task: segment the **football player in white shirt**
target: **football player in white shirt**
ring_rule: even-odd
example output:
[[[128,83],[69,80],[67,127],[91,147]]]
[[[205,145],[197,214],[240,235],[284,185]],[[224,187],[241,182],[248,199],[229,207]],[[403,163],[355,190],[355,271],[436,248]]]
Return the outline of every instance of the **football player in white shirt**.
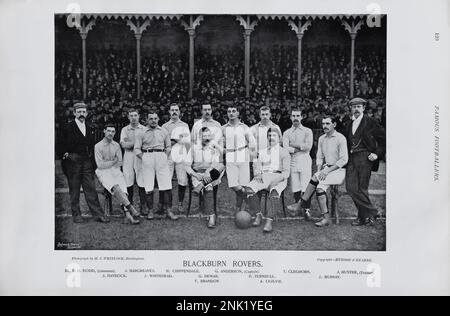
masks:
[[[144,216],[148,215],[146,208],[146,201],[144,184],[142,170],[142,161],[135,156],[134,149],[134,145],[136,134],[143,132],[146,127],[139,123],[139,112],[133,108],[128,111],[128,117],[130,124],[122,128],[120,136],[120,144],[124,151],[123,162],[123,173],[126,181],[128,196],[133,205],[134,187],[135,182],[137,183],[139,192],[140,202],[140,213]]]
[[[186,156],[191,144],[191,139],[189,127],[185,122],[181,121],[180,116],[180,109],[178,104],[174,103],[170,107],[169,111],[171,119],[161,127],[167,130],[170,136],[172,148],[168,162],[171,175],[176,171],[176,175],[178,184],[178,210],[181,214],[183,211],[183,202],[187,186],[188,186],[188,177],[186,171],[184,162],[186,158]]]
[[[225,157],[226,163],[226,169],[228,185],[236,194],[236,212],[240,211],[244,200],[246,196],[243,186],[250,182],[250,153],[255,151],[255,140],[248,126],[239,120],[239,111],[237,107],[232,105],[228,107],[227,112],[229,122],[222,127],[222,132],[224,136],[224,143],[226,155]]]
[[[212,112],[212,108],[210,104],[203,104],[202,107],[202,118],[196,122],[193,126],[191,134],[192,140],[192,144],[201,144],[201,138],[200,134],[203,127],[208,127],[212,134],[212,138],[211,142],[218,148],[222,151],[223,144],[222,146],[223,138],[221,124],[213,119]]]

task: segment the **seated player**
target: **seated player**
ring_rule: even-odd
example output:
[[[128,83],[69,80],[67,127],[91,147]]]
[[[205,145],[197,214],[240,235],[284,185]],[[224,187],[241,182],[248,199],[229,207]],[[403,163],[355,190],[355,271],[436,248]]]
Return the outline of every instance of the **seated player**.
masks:
[[[244,186],[247,194],[248,204],[251,212],[257,216],[253,224],[254,228],[260,226],[262,222],[263,216],[260,210],[260,202],[257,193],[264,190],[268,190],[270,201],[266,216],[266,223],[264,229],[264,233],[269,233],[273,230],[272,226],[274,218],[281,207],[281,193],[286,189],[288,179],[290,175],[290,170],[291,156],[287,150],[280,146],[280,141],[282,136],[280,130],[271,128],[267,133],[269,147],[261,151],[257,159],[254,164],[254,179],[248,184]]]
[[[318,227],[330,226],[331,222],[327,204],[327,190],[332,185],[339,185],[344,182],[346,173],[344,168],[348,161],[347,141],[345,137],[335,130],[337,123],[337,119],[333,116],[329,115],[325,115],[322,120],[322,124],[325,134],[320,137],[318,143],[317,162],[317,170],[319,170],[312,178],[299,204],[299,206],[305,210],[305,212],[309,212],[310,208],[312,195],[316,192],[317,197],[322,216],[321,220],[315,224]]]
[[[134,219],[133,216],[139,216],[139,214],[130,202],[128,198],[127,188],[124,176],[120,169],[122,165],[122,152],[119,144],[113,140],[115,133],[115,125],[107,124],[104,129],[105,138],[95,145],[95,159],[97,166],[97,168],[95,172],[101,184],[115,197],[119,200],[125,211],[125,222],[135,225],[140,223],[139,221]]]
[[[209,217],[208,224],[208,228],[216,228],[216,216],[214,211],[213,188],[220,184],[220,176],[225,168],[221,160],[221,151],[216,147],[211,130],[207,126],[200,129],[201,144],[195,144],[191,147],[187,157],[186,165],[186,172],[192,177],[193,193],[196,198],[195,200],[199,201],[199,197],[201,193],[204,198],[204,202],[205,210]]]

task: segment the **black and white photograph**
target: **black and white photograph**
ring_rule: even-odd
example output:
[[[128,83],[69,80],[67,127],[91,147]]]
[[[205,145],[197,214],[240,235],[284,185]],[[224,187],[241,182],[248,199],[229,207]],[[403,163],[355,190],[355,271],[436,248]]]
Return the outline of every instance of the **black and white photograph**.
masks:
[[[112,0],[0,0],[0,84],[2,88],[0,126],[0,295],[123,296],[148,296],[168,312],[276,311],[298,307],[296,296],[421,296],[449,294],[450,171],[449,166],[450,0],[278,0]]]
[[[319,14],[308,15],[258,14],[54,14],[55,30],[55,250],[246,250],[329,251],[386,251],[386,181],[387,159],[386,149],[387,15],[341,15]]]

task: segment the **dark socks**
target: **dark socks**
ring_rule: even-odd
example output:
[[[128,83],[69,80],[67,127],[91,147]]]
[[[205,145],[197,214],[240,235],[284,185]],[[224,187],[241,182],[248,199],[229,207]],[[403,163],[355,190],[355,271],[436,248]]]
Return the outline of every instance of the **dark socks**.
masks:
[[[316,194],[321,212],[322,214],[326,214],[328,213],[328,209],[327,196],[326,192],[320,192]]]
[[[165,210],[171,210],[172,206],[172,190],[166,190],[168,191],[163,191],[164,200],[164,206]]]
[[[163,212],[165,209],[165,205],[164,201],[165,197],[163,196],[165,196],[164,192],[166,191],[161,191],[160,189],[159,193],[158,206],[158,212]]]
[[[127,187],[128,198],[131,204],[133,204],[134,190],[134,186],[129,186],[131,187]]]
[[[236,191],[236,206],[239,210],[241,208],[244,200],[245,199],[245,195],[242,191],[238,191],[237,193]]]
[[[297,204],[300,200],[302,196],[302,192],[300,191],[298,192],[294,192],[294,199]]]
[[[252,215],[255,215],[262,212],[261,211],[260,199],[258,195],[254,195],[249,197],[248,197],[247,201],[249,208],[250,211]]]
[[[312,180],[311,180],[304,194],[303,193],[303,197],[301,197],[302,207],[303,208],[309,209],[311,204],[311,199],[316,190],[317,186],[320,183]]]
[[[184,186],[179,185],[178,188],[178,201],[179,203],[183,203],[186,190],[186,188],[188,187]]]
[[[145,198],[146,198],[146,202],[148,210],[152,210],[153,208],[153,192],[148,192],[150,193],[146,193]]]
[[[146,197],[145,188],[141,187],[139,187],[139,196],[141,205],[145,205],[146,203]],[[132,202],[132,199],[130,195],[130,202]]]

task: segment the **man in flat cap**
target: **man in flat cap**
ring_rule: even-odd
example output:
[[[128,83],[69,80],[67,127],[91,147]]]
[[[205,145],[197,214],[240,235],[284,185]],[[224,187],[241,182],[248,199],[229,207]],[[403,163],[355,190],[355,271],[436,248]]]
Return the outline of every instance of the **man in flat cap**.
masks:
[[[65,167],[68,180],[71,206],[74,223],[83,223],[84,221],[81,216],[80,204],[80,190],[82,186],[89,209],[93,216],[95,216],[99,222],[106,223],[110,221],[103,216],[96,189],[94,179],[94,136],[93,131],[90,126],[86,123],[87,111],[87,106],[83,103],[76,103],[74,106],[74,112],[75,120],[68,125],[63,132],[62,147],[62,157]]]
[[[345,133],[349,151],[349,160],[346,172],[346,187],[358,210],[358,218],[351,224],[354,226],[374,226],[374,219],[378,213],[377,209],[372,205],[368,192],[371,174],[372,171],[378,171],[379,165],[379,158],[383,157],[385,150],[385,138],[384,131],[376,120],[365,115],[366,100],[359,98],[355,98],[349,102],[353,116],[352,121],[347,125]]]

